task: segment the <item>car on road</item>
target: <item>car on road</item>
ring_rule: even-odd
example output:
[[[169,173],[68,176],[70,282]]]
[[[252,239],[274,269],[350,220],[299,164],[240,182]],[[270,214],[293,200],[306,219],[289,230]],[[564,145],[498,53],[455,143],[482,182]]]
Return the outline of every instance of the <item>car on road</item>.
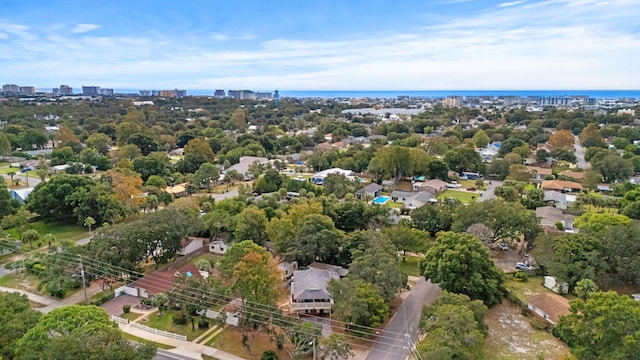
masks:
[[[503,242],[499,242],[501,243],[498,243],[497,247],[501,250],[503,251],[507,251],[508,249],[508,245],[505,243]]]
[[[519,270],[533,270],[533,266],[530,265],[524,262],[517,262],[515,268]]]

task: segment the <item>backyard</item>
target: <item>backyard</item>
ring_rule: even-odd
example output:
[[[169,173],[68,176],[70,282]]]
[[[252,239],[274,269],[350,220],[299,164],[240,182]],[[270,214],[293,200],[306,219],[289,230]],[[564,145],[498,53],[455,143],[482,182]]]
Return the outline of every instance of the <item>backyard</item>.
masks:
[[[87,229],[75,224],[47,223],[43,221],[29,223],[30,228],[38,231],[41,237],[50,233],[56,236],[57,240],[60,241],[66,240],[75,242],[88,236]],[[17,229],[13,228],[4,231],[9,234],[11,234],[12,239],[19,239],[20,235]],[[22,248],[28,250],[30,246],[26,245]],[[47,245],[40,240],[41,245]]]
[[[170,310],[164,312],[163,316],[158,316],[158,312],[153,312],[147,316],[147,321],[139,321],[140,324],[148,326],[157,329],[184,335],[186,335],[188,341],[192,341],[210,329],[214,325],[211,319],[209,319],[209,328],[201,329],[198,328],[198,322],[199,318],[195,318],[195,325],[196,331],[192,330],[192,325],[189,319],[185,325],[177,325],[172,322],[173,315],[179,315],[179,311]]]
[[[268,335],[264,332],[259,333],[250,341],[250,350],[245,347],[242,343],[242,334],[234,327],[226,327],[223,332],[217,335],[213,340],[206,344],[238,356],[248,360],[260,360],[262,353],[267,350],[274,350],[282,360],[290,358],[288,354],[285,350],[277,350],[275,342],[271,341]]]
[[[461,190],[447,190],[437,196],[437,199],[440,200],[452,198],[458,200],[463,203],[466,204],[477,201],[477,199],[480,195],[476,193],[469,192]]]
[[[571,359],[568,347],[549,332],[536,329],[531,324],[531,320],[536,321],[540,319],[522,315],[519,307],[505,300],[503,303],[490,309],[485,321],[489,328],[489,332],[485,342],[485,356],[486,360],[535,359]]]
[[[402,258],[400,257],[399,263],[401,270],[405,273],[410,276],[421,276],[419,267],[420,257],[411,255],[407,255],[406,261],[402,261]]]

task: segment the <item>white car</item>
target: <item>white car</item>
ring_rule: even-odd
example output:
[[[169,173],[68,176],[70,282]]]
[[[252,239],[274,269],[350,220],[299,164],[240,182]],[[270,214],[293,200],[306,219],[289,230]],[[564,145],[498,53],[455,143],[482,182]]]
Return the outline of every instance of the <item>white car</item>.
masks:
[[[533,267],[530,265],[526,263],[522,262],[517,262],[515,268],[519,270],[533,270]]]
[[[497,247],[501,250],[503,251],[507,251],[508,249],[508,245],[505,243],[503,242],[499,242],[501,243],[498,243]]]

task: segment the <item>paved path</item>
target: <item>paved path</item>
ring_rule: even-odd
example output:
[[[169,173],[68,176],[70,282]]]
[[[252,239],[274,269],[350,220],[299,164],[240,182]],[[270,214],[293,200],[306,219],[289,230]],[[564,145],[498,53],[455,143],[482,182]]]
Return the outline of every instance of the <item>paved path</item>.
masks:
[[[380,337],[367,356],[366,360],[404,360],[408,357],[411,348],[415,343],[419,334],[419,320],[424,305],[430,305],[440,294],[441,290],[438,286],[427,281],[421,277],[414,287],[411,293],[399,308],[389,323],[388,323]]]
[[[585,169],[585,170],[590,168],[590,164],[585,160],[585,149],[580,143],[578,136],[574,136],[575,140],[574,148],[576,157],[577,159],[577,164],[580,168]]]
[[[491,180],[487,185],[487,187],[483,190],[482,194],[478,199],[478,201],[484,201],[492,199],[496,198],[495,197],[495,189],[503,184],[503,181],[495,180]]]

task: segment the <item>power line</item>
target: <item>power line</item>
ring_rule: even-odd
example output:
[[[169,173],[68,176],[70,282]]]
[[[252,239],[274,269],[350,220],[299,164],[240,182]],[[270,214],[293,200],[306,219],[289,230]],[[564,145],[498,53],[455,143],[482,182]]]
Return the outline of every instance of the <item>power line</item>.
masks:
[[[84,272],[100,277],[107,275],[110,277],[120,277],[125,274],[133,273],[141,278],[143,274],[86,257],[84,257],[85,263],[88,267]],[[244,302],[250,305],[257,305],[244,310],[246,313],[263,317],[271,317],[278,316],[278,325],[283,327],[289,325],[293,326],[301,324],[292,318],[286,319],[288,317],[280,318],[283,312],[280,308],[248,301]],[[198,290],[194,291],[194,288],[183,284],[182,291],[187,294],[171,293],[175,300],[194,305],[199,305],[192,302],[189,296],[201,296],[204,294]],[[393,342],[385,342],[389,347],[405,348],[395,343],[396,339],[383,335],[379,336],[377,341],[348,334],[344,334],[346,338],[369,342],[374,344],[383,340],[389,340]],[[66,265],[79,266],[78,260],[78,256],[65,253],[53,254]],[[234,298],[211,291],[205,294],[217,301],[226,302],[236,299]],[[349,342],[350,345],[373,351],[381,352],[385,354],[390,354],[395,353],[391,351],[378,349],[355,343]],[[271,322],[254,319],[252,320],[258,323],[270,326]],[[163,282],[166,284],[175,285],[172,281],[161,279],[156,282]],[[355,330],[351,332],[356,332],[366,335],[371,335],[367,332]],[[332,322],[348,325],[347,323],[331,319]],[[306,333],[302,331],[297,332],[310,336],[317,336],[314,334]],[[215,303],[206,302],[207,307],[212,307]],[[99,266],[106,266],[107,270],[96,268]],[[377,331],[377,328],[363,327]],[[393,334],[402,335],[402,334],[391,332]],[[267,309],[259,308],[261,307],[267,307]]]

